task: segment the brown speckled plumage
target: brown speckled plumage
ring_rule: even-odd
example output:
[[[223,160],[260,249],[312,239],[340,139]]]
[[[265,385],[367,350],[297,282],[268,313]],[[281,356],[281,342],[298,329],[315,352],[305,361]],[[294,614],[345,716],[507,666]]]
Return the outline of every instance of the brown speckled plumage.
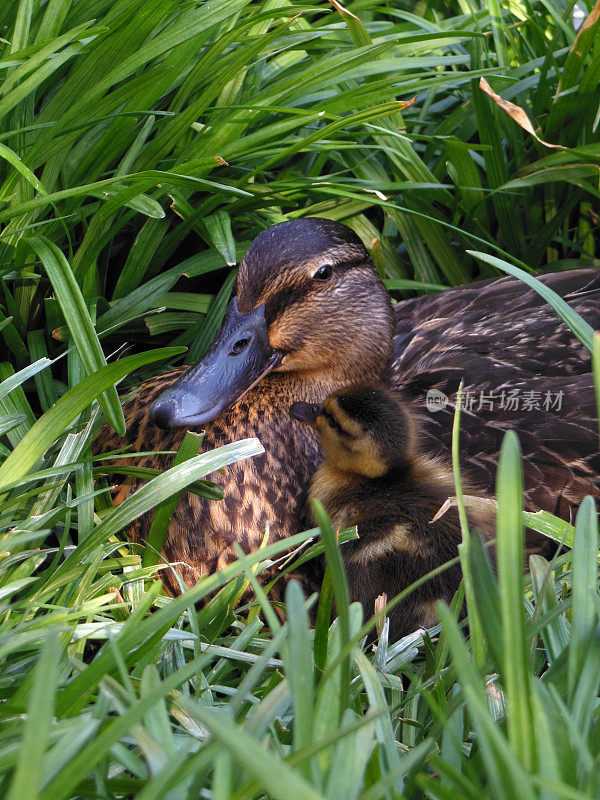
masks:
[[[232,541],[237,539],[246,551],[258,546],[270,521],[270,542],[301,530],[299,511],[306,483],[321,458],[315,435],[290,418],[289,405],[296,400],[321,402],[328,394],[349,384],[376,380],[381,376],[402,393],[421,420],[423,435],[433,453],[448,453],[451,435],[451,410],[429,414],[423,402],[428,388],[440,388],[452,395],[463,375],[468,387],[497,389],[500,385],[530,389],[559,386],[565,391],[563,413],[463,413],[462,452],[481,488],[493,491],[493,478],[502,434],[508,426],[517,430],[523,447],[529,507],[558,510],[565,519],[586,493],[598,494],[598,450],[589,356],[554,313],[535,293],[511,278],[477,284],[396,304],[394,311],[358,237],[341,223],[310,219],[276,225],[258,236],[241,264],[236,289],[240,309],[245,312],[263,301],[271,345],[285,354],[281,365],[220,417],[206,426],[205,449],[248,436],[258,436],[266,450],[265,455],[245,461],[209,478],[223,485],[226,496],[222,502],[206,501],[184,492],[173,518],[165,548],[166,559],[188,565],[179,568],[187,584],[233,559]],[[136,450],[175,450],[181,441],[181,432],[158,430],[149,420],[150,403],[182,374],[180,369],[141,384],[136,395],[124,405],[127,428],[126,442]],[[600,273],[592,270],[544,276],[543,280],[563,295],[592,326],[600,329]],[[95,449],[101,453],[124,446],[124,441],[106,428],[100,432]],[[335,268],[332,282],[323,284],[310,280],[316,266],[332,262]],[[149,518],[141,518],[129,530],[135,540],[142,541],[149,530]],[[170,457],[148,456],[140,464],[163,469],[170,465]],[[137,487],[134,481],[124,485],[117,495],[121,499]]]
[[[171,521],[165,546],[165,556],[169,561],[181,563],[176,567],[188,585],[193,585],[201,575],[209,574],[236,559],[232,544],[236,540],[246,553],[258,548],[270,523],[270,542],[298,531],[298,518],[305,499],[304,491],[312,470],[320,458],[318,444],[314,433],[289,418],[289,407],[297,396],[296,381],[270,375],[233,409],[205,427],[204,451],[242,438],[257,436],[268,445],[265,454],[233,465],[208,477],[223,488],[226,497],[221,501],[207,501],[190,493],[184,494]],[[165,443],[165,432],[149,424],[140,424],[147,413],[148,403],[180,375],[183,370],[175,370],[162,377],[160,382],[153,379],[141,385],[136,395],[124,405],[128,440],[133,451],[178,448],[185,431],[170,432]],[[135,522],[128,531],[135,541],[144,541],[149,531],[152,517],[146,515]],[[106,451],[123,443],[111,430],[104,428],[97,443]],[[172,457],[153,455],[139,460],[144,466],[166,469]],[[331,387],[318,385],[309,394],[309,399],[317,401]],[[164,570],[163,578],[172,590],[177,589],[173,577]],[[121,500],[142,484],[132,482],[127,484]]]

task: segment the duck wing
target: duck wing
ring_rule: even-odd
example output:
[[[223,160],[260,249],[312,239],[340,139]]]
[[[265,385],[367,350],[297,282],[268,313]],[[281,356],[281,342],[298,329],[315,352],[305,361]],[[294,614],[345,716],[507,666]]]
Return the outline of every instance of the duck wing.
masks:
[[[511,381],[492,390],[467,388],[463,397],[460,442],[466,474],[479,488],[493,493],[501,443],[506,432],[511,429],[517,431],[522,449],[526,506],[532,510],[544,509],[569,520],[586,494],[600,497],[600,455],[597,414],[593,386],[589,375],[556,378],[549,391],[546,378],[533,378],[526,381]],[[448,396],[447,405],[434,411],[428,409],[425,396],[418,397],[403,390],[402,394],[415,410],[424,444],[430,453],[448,458],[451,447],[452,425],[456,402],[455,376],[451,375],[448,380],[439,372],[429,376],[437,389]]]
[[[592,382],[590,354],[539,295],[510,277],[477,285],[397,304],[398,324],[390,381],[414,407],[427,448],[448,458],[458,384],[464,382],[461,422],[461,446],[467,474],[482,489],[493,492],[501,441],[508,429],[516,430],[522,447],[526,506],[533,510],[544,509],[570,520],[585,495],[600,496],[600,462],[597,412]],[[600,270],[584,270],[542,276],[541,280],[560,295],[592,326],[600,329]],[[427,396],[434,389],[443,395],[437,409],[427,405]]]
[[[396,321],[392,362],[392,380],[410,381],[424,371],[437,367],[465,370],[463,376],[465,383],[475,383],[488,372],[508,378],[521,376],[542,375],[554,376],[586,373],[591,371],[590,354],[551,308],[538,294],[516,279],[504,277],[398,303],[395,307]],[[558,294],[595,329],[600,329],[600,270],[577,270],[570,272],[540,275],[538,279]]]

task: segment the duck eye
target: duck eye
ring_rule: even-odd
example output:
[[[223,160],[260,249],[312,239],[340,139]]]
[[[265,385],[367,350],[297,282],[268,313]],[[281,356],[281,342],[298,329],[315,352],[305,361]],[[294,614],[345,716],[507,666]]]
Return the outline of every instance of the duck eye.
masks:
[[[318,268],[312,276],[315,280],[323,282],[328,280],[332,276],[333,272],[333,266],[330,264],[324,264]]]
[[[234,343],[231,349],[230,354],[232,355],[236,355],[242,352],[247,346],[249,342],[249,338],[242,338]]]

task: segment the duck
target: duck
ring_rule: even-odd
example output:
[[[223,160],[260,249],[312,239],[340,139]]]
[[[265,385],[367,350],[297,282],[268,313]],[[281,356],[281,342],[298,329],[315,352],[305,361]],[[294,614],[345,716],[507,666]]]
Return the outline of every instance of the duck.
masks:
[[[236,559],[235,543],[246,553],[258,549],[268,531],[269,543],[303,530],[303,511],[308,483],[322,457],[317,432],[292,418],[288,411],[292,402],[322,403],[327,396],[349,385],[383,383],[407,402],[420,429],[424,449],[444,459],[450,451],[457,388],[462,380],[465,393],[497,394],[496,406],[483,401],[461,411],[461,453],[477,488],[492,494],[501,441],[509,427],[518,433],[523,451],[525,503],[530,510],[544,509],[570,519],[585,494],[599,495],[600,462],[590,354],[539,295],[511,277],[488,280],[393,304],[360,238],[342,222],[309,216],[280,223],[258,233],[239,265],[234,290],[218,334],[200,362],[144,381],[123,406],[127,432],[123,439],[106,426],[98,434],[94,450],[100,455],[128,447],[134,452],[176,451],[186,430],[204,430],[205,450],[247,437],[258,437],[266,451],[209,477],[222,487],[225,499],[213,502],[184,491],[171,519],[163,549],[164,561],[177,564],[177,576],[167,568],[161,572],[168,591],[179,592],[180,579],[187,587]],[[592,269],[542,275],[539,279],[561,296],[594,328],[600,328],[600,271]],[[529,392],[545,401],[534,410],[502,404],[501,398]],[[134,522],[128,532],[134,542],[144,542],[152,519],[147,514]],[[166,470],[173,456],[156,454],[142,456],[136,464]],[[130,478],[115,487],[115,502],[121,501],[142,484]],[[530,542],[531,552],[546,552],[547,540]],[[448,401],[434,406],[427,401],[432,392]],[[553,404],[544,403],[551,392]]]
[[[358,538],[342,544],[341,553],[348,582],[350,601],[362,603],[364,618],[369,619],[376,610],[376,599],[382,595],[389,600],[435,569],[458,557],[458,547],[462,540],[461,525],[456,507],[438,515],[446,500],[454,494],[454,481],[450,464],[424,450],[409,405],[381,386],[358,386],[332,393],[322,404],[295,402],[290,409],[293,418],[317,431],[324,459],[310,480],[308,491],[309,509],[315,499],[321,502],[337,531],[356,525]],[[395,641],[421,628],[429,628],[437,623],[436,602],[443,601],[450,604],[461,583],[461,568],[456,562],[415,588],[389,615],[389,641]],[[490,504],[467,505],[470,526],[480,531],[486,541],[492,542],[494,535],[494,513]]]

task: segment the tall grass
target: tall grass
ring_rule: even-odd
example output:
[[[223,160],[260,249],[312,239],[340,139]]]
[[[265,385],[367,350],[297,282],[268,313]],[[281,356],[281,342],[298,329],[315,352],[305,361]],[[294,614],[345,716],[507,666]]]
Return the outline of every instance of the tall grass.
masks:
[[[177,599],[165,597],[155,567],[122,534],[131,521],[187,488],[210,498],[219,493],[203,476],[262,449],[253,439],[197,456],[188,440],[187,456],[114,509],[103,481],[103,460],[91,456],[91,440],[104,419],[121,431],[124,424],[116,386],[203,354],[219,324],[233,283],[232,267],[258,230],[282,219],[316,214],[343,220],[359,232],[392,292],[425,291],[492,273],[494,268],[564,269],[597,264],[598,80],[597,8],[576,34],[569,5],[552,2],[383,2],[327,3],[233,0],[8,0],[0,6],[0,343],[0,534],[0,794],[12,800],[75,798],[362,798],[580,798],[597,796],[599,662],[596,515],[590,499],[579,510],[572,551],[550,564],[538,557],[523,576],[518,442],[510,435],[504,445],[498,484],[498,582],[493,577],[478,538],[469,539],[465,567],[480,625],[473,643],[453,610],[439,609],[443,627],[389,645],[384,628],[374,650],[363,643],[374,624],[348,603],[341,560],[327,519],[320,525],[332,577],[317,602],[292,582],[287,588],[285,625],[262,592],[248,609],[235,605],[256,572],[315,535],[311,531],[242,559]],[[480,87],[481,78],[528,117],[536,137]],[[307,606],[319,602],[316,629],[309,628]],[[330,627],[328,607],[334,595],[338,618]]]

